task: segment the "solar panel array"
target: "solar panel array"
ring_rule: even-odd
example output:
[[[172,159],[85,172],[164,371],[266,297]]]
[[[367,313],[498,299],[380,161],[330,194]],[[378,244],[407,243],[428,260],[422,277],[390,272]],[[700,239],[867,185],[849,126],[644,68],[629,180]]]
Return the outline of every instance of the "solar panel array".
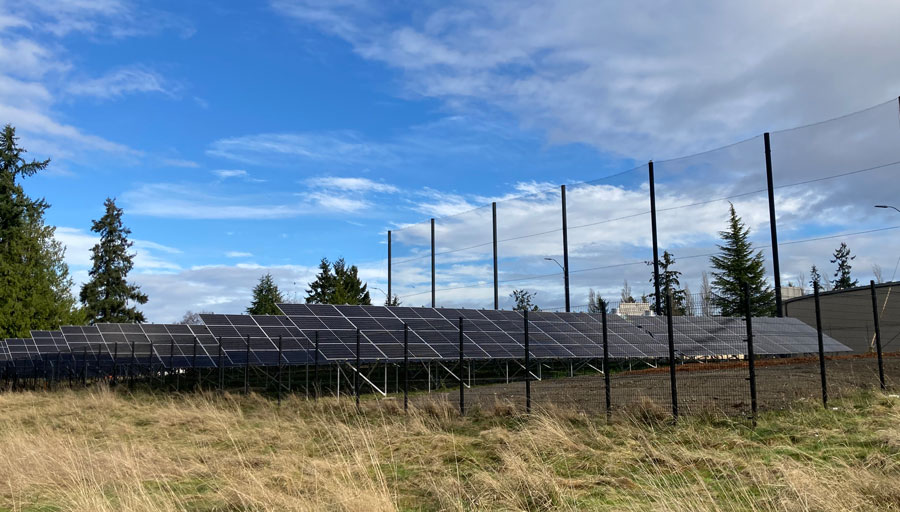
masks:
[[[58,331],[32,331],[32,338],[17,338],[0,341],[0,362],[7,368],[41,371],[56,365],[70,365],[88,372],[105,372],[123,364],[165,369],[199,367],[301,365],[355,360],[358,339],[360,361],[398,362],[404,359],[404,325],[408,326],[408,356],[411,362],[459,358],[459,321],[462,317],[464,358],[475,360],[523,359],[525,321],[519,311],[306,304],[279,304],[284,315],[200,315],[206,325],[160,324],[99,324],[92,326],[64,326]],[[586,359],[603,357],[602,324],[599,314],[531,312],[528,325],[530,357],[544,359]],[[716,317],[673,317],[675,353],[685,357],[716,357],[746,354],[746,327],[742,318]],[[669,354],[666,317],[624,317],[609,315],[607,321],[609,356],[615,358],[665,358]],[[759,355],[782,355],[814,353],[818,350],[817,333],[813,328],[794,318],[753,318],[755,350]],[[844,352],[850,349],[830,337],[824,336],[825,352]]]
[[[728,356],[747,354],[746,324],[744,319],[736,317],[706,317],[674,316],[672,319],[675,350],[677,355],[693,357]],[[753,317],[754,351],[756,355],[778,355],[812,353],[818,352],[817,330],[799,320],[794,318]],[[668,329],[666,317],[639,316],[630,318],[633,323],[650,334],[664,346],[668,346]],[[828,353],[849,351],[848,347],[828,336],[823,334],[824,352]]]

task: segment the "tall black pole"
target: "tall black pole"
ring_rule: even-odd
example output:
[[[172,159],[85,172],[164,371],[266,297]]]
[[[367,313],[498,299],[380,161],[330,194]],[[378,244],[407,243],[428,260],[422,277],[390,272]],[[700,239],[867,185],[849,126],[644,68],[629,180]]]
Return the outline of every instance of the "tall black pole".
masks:
[[[388,303],[391,303],[392,295],[392,242],[391,235],[392,233],[389,229],[387,232],[387,295]]]
[[[497,226],[497,206],[496,202],[492,202],[492,225],[493,247],[493,275],[494,309],[499,309],[498,263],[498,249]]]
[[[659,265],[658,242],[657,228],[656,207],[655,188],[654,165],[651,160],[648,165],[649,171],[649,185],[651,213],[652,246],[653,254],[654,283],[655,295],[655,312],[658,316],[662,314],[661,296],[660,292],[659,273]]]
[[[437,307],[437,302],[435,298],[435,287],[434,260],[434,219],[431,219],[431,307]]]
[[[818,349],[820,368],[820,372],[822,392],[823,406],[827,408],[828,397],[827,392],[826,367],[824,357],[823,334],[822,330],[821,313],[819,294],[819,287],[818,282],[814,282],[814,293],[816,320],[816,325],[818,341]]]
[[[882,390],[886,389],[883,364],[882,348],[880,327],[875,284],[874,279],[870,283],[871,296],[873,311],[873,315],[878,366],[879,374],[880,386]]]
[[[770,135],[767,131],[764,135],[765,156],[767,179],[768,197],[770,224],[772,248],[773,266],[775,290],[776,310],[777,317],[783,317],[783,312],[778,247],[775,208],[775,203],[771,154],[770,139]]]
[[[565,295],[565,308],[566,312],[570,312],[570,298],[569,275],[568,249],[567,228],[566,185],[561,185],[561,202],[562,224],[563,254],[564,289]]]

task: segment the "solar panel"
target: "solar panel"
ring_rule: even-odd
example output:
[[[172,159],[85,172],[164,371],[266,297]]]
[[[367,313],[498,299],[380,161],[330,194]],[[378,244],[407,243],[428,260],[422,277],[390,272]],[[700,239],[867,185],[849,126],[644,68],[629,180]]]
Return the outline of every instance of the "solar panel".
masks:
[[[226,315],[202,314],[201,318],[212,335],[221,341],[223,351],[226,357],[225,364],[236,365],[245,365],[249,359],[250,365],[275,366],[282,364],[306,364],[312,360],[312,342],[284,315]],[[279,360],[279,338],[281,345],[281,357]]]
[[[402,337],[404,323],[409,327],[409,356],[411,360],[454,359],[459,357],[459,317],[463,318],[463,351],[466,359],[519,359],[524,357],[524,320],[521,313],[513,311],[483,310],[448,308],[421,308],[347,305],[343,306],[311,304],[279,304],[281,310],[307,338],[312,339],[318,331],[321,356],[330,361],[349,360],[355,358],[355,329],[361,330],[360,359],[395,361],[403,358]],[[601,316],[581,313],[561,313],[535,312],[529,314],[529,348],[531,357],[548,359],[598,358],[603,356]],[[665,347],[647,333],[617,317],[611,316],[612,323],[620,330],[610,332],[610,351],[613,357],[661,357],[667,353]]]
[[[746,355],[747,351],[746,321],[739,317],[699,317],[677,316],[672,318],[675,349],[677,354],[685,356],[701,356],[708,357]],[[754,352],[758,355],[788,355],[818,352],[817,331],[795,318],[754,317],[752,321],[754,338]],[[655,317],[642,316],[629,318],[635,325],[645,330],[664,345],[668,344],[667,321],[666,317]],[[823,333],[823,344],[826,352],[843,352],[851,349]]]

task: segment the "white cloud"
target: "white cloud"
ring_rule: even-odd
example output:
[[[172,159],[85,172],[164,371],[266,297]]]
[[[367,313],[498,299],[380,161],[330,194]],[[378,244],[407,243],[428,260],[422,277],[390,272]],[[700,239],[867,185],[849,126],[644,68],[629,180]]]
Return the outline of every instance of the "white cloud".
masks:
[[[368,192],[395,193],[400,190],[395,186],[374,181],[366,178],[354,177],[342,177],[329,176],[325,177],[310,178],[305,182],[312,187],[318,187],[356,192]]]
[[[226,257],[231,258],[246,258],[251,257],[254,255],[253,254],[249,252],[233,251],[229,251],[225,253]]]
[[[75,95],[90,96],[101,99],[116,99],[128,94],[154,92],[169,96],[173,95],[173,90],[159,73],[141,66],[135,66],[114,70],[98,78],[70,82],[66,89],[68,93]]]
[[[222,179],[237,177],[245,177],[249,174],[244,170],[215,170],[211,172]]]
[[[394,17],[374,2],[321,2],[314,0],[278,0],[271,3],[279,13],[347,40],[362,57],[384,63],[403,72],[406,93],[439,98],[456,111],[473,111],[486,105],[513,113],[526,125],[536,127],[558,142],[586,142],[609,151],[643,159],[686,154],[767,130],[843,114],[896,96],[900,85],[900,57],[880,49],[900,46],[900,36],[892,21],[900,17],[900,4],[870,0],[855,3],[851,11],[838,1],[729,3],[685,5],[583,0],[515,2],[511,1],[416,5],[407,16]]]
[[[189,185],[165,183],[141,185],[123,194],[122,199],[127,206],[130,214],[166,218],[197,219],[265,219],[288,218],[310,212],[309,208],[299,203],[275,202],[270,195],[215,194],[199,192],[195,185]]]
[[[174,167],[189,168],[199,168],[200,164],[194,161],[185,159],[169,158],[164,158],[162,161],[163,165]]]
[[[372,161],[384,161],[391,156],[391,149],[384,145],[365,140],[357,133],[350,131],[319,133],[269,133],[227,138],[214,141],[206,152],[209,155],[251,164],[289,164],[301,161],[325,162],[345,164],[365,164]]]

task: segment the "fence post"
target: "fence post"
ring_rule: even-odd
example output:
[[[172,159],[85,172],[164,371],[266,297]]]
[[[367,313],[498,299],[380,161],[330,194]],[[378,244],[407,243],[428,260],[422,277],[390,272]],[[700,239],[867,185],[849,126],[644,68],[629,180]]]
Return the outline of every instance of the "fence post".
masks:
[[[246,354],[244,378],[244,393],[245,395],[249,394],[249,380],[250,358],[250,335],[246,335]]]
[[[755,361],[752,326],[752,314],[750,306],[750,292],[748,283],[742,283],[742,289],[744,297],[744,306],[746,318],[747,348],[751,402],[752,425],[756,428],[757,422],[757,396],[755,366]]]
[[[775,224],[775,188],[772,183],[772,148],[769,142],[769,132],[763,133],[763,142],[765,146],[766,154],[766,181],[769,192],[769,228],[772,233],[772,269],[775,275],[775,314],[779,317],[784,316],[781,299],[781,272],[778,262],[778,229]]]
[[[392,297],[392,233],[390,229],[387,232],[387,299],[390,304]]]
[[[459,316],[459,373],[458,377],[459,385],[459,402],[460,414],[464,416],[465,414],[464,387],[463,371],[464,365],[464,336],[463,317]]]
[[[277,383],[278,387],[277,398],[277,402],[279,406],[281,405],[282,393],[282,369],[283,365],[282,360],[282,337],[283,336],[279,335],[278,340],[278,372]]]
[[[361,339],[360,329],[356,328],[356,342],[355,365],[354,379],[353,381],[357,413],[360,409],[360,386],[359,382],[360,370],[360,337]]]
[[[563,253],[564,288],[565,298],[565,311],[570,313],[570,299],[569,276],[568,249],[567,226],[566,188],[565,185],[561,185],[561,199],[562,221]]]
[[[224,391],[224,376],[223,353],[222,340],[221,336],[217,338],[218,348],[218,359],[217,364],[219,372],[219,391],[222,392]]]
[[[611,419],[611,400],[609,359],[608,344],[608,333],[607,314],[605,304],[603,308],[601,308],[602,328],[603,352],[603,366],[605,389],[605,406],[607,421],[608,423]]]
[[[430,222],[431,238],[431,307],[436,308],[436,285],[435,262],[435,219],[431,218]]]
[[[317,401],[319,394],[319,387],[320,383],[319,378],[319,331],[315,331],[314,346],[314,400]]]
[[[875,282],[871,279],[870,286],[873,313],[877,359],[879,375],[880,387],[883,392],[886,388],[883,364],[882,348],[879,316],[878,312]]]
[[[494,309],[499,309],[499,293],[498,270],[498,250],[497,227],[497,206],[496,202],[492,202],[492,228],[493,250],[493,259]]]
[[[192,372],[194,375],[194,388],[196,391],[199,387],[200,382],[200,378],[199,373],[196,366],[197,350],[198,344],[198,340],[196,336],[194,336],[193,346],[192,353],[192,360],[191,364],[192,368]]]
[[[118,382],[118,341],[114,345],[114,353],[113,370],[112,381],[115,386]]]
[[[135,344],[133,341],[131,344],[131,356],[129,364],[129,387],[133,387],[135,379],[134,366],[136,361],[135,358]]]
[[[170,346],[169,369],[169,374],[175,378],[174,363],[174,350],[175,346],[173,337],[170,341]]]
[[[531,410],[531,384],[530,361],[529,334],[529,329],[528,312],[526,309],[523,313],[524,325],[524,339],[525,359],[524,363],[525,367],[525,380],[526,402],[526,413],[530,414]]]
[[[154,354],[153,341],[151,340],[149,344],[149,348],[150,354],[149,352],[148,367],[148,377],[151,385],[153,381],[153,366]]]
[[[678,418],[678,402],[677,391],[676,368],[674,345],[674,334],[672,310],[672,292],[668,289],[666,300],[667,331],[668,337],[669,366],[672,407],[673,418],[676,422]]]
[[[814,282],[814,295],[816,319],[816,324],[818,343],[818,347],[820,370],[823,406],[827,408],[827,404],[828,398],[827,391],[826,368],[824,356],[823,334],[822,330],[821,313],[819,294],[819,287],[818,282]]]
[[[409,333],[408,324],[404,323],[404,348],[403,371],[403,400],[404,412],[408,411],[408,364],[409,360],[408,341],[408,335]]]
[[[658,243],[657,228],[655,187],[654,164],[652,160],[648,163],[649,179],[649,189],[651,212],[651,227],[653,260],[653,274],[655,301],[655,311],[656,315],[662,315],[661,294],[659,283],[659,266]]]

